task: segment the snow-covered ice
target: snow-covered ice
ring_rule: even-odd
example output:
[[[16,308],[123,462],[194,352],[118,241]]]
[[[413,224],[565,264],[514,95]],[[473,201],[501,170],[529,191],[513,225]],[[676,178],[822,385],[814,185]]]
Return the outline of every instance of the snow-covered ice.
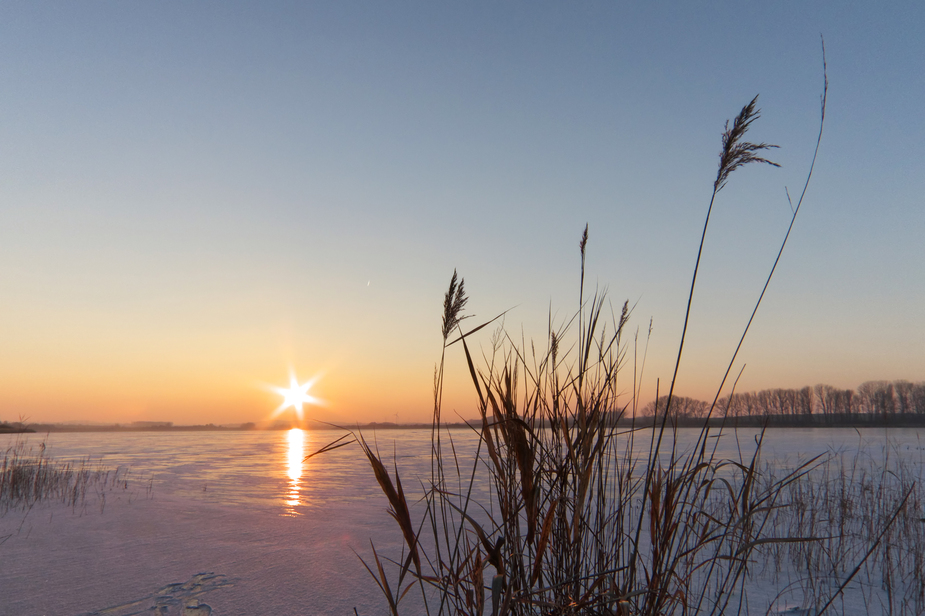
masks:
[[[196,616],[338,614],[383,614],[384,601],[356,554],[369,555],[370,538],[382,552],[395,553],[403,541],[386,511],[388,505],[359,451],[349,446],[309,460],[296,480],[289,476],[286,432],[249,432],[135,433],[100,433],[29,435],[27,445],[47,444],[46,455],[57,460],[100,459],[109,467],[121,466],[129,470],[127,487],[113,488],[102,495],[90,493],[82,506],[72,508],[56,503],[39,503],[27,510],[13,509],[0,516],[0,616],[46,616],[162,614]],[[889,437],[895,451],[921,461],[923,455],[916,431],[888,434],[884,431],[866,431],[861,441],[855,430],[792,430],[769,434],[763,458],[794,462],[826,450],[864,447],[875,453]],[[395,450],[407,489],[429,470],[429,431],[379,432],[379,446],[388,461]],[[782,597],[770,606],[780,587],[757,580],[750,583],[749,597],[755,613],[802,614],[799,597]],[[306,454],[338,436],[334,432],[306,433]],[[842,602],[835,613],[867,613],[864,603]],[[739,445],[730,442],[722,455],[737,455]],[[0,440],[0,450],[14,442],[13,436]],[[739,444],[746,448],[752,437],[746,434]]]

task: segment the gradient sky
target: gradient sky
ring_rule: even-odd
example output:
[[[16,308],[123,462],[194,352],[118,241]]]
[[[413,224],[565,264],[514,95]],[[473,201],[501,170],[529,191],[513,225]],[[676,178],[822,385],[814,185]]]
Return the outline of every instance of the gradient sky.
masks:
[[[507,309],[506,328],[544,345],[549,309],[559,324],[577,309],[580,232],[589,223],[588,284],[607,288],[617,310],[625,299],[636,305],[631,324],[643,332],[654,319],[642,397],[654,397],[656,379],[669,380],[691,273],[715,173],[723,124],[757,93],[762,113],[748,137],[781,145],[771,156],[783,167],[752,166],[736,172],[715,204],[678,391],[706,399],[716,388],[790,220],[784,188],[801,189],[815,145],[822,85],[821,33],[825,38],[830,87],[827,123],[813,182],[774,281],[740,357],[747,365],[739,391],[826,383],[849,388],[869,379],[925,380],[925,113],[925,4],[918,2],[628,3],[222,2],[3,3],[0,12],[0,420],[228,423],[264,420],[281,401],[266,386],[321,375],[311,393],[327,401],[308,415],[339,421],[428,420],[435,362],[439,359],[442,296],[455,267],[467,282],[470,312],[485,320]],[[451,348],[446,415],[475,416],[461,352]]]

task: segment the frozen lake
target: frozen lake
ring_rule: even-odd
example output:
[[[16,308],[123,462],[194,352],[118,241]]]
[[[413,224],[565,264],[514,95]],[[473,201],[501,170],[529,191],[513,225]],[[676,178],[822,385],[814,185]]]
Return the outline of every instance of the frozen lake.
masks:
[[[0,517],[0,616],[107,614],[115,616],[156,613],[148,608],[195,596],[217,616],[238,615],[354,614],[367,615],[385,613],[384,600],[354,552],[368,557],[370,539],[386,552],[401,545],[401,538],[386,510],[388,506],[360,449],[353,444],[302,463],[302,457],[340,436],[334,431],[67,433],[0,436],[0,450],[22,441],[36,451],[44,441],[47,456],[59,461],[91,459],[128,470],[127,488],[89,495],[82,506],[71,508],[44,502],[27,511],[13,509]],[[780,429],[767,431],[763,457],[785,466],[827,451],[860,452],[873,461],[889,453],[921,469],[925,434],[918,430]],[[430,472],[430,432],[426,430],[389,430],[374,435],[385,460],[391,461],[393,450],[408,493]],[[755,430],[738,430],[738,439],[730,432],[719,443],[719,457],[738,459],[753,452]],[[453,431],[462,450],[475,446],[471,432]],[[644,452],[649,439],[637,437],[637,448]],[[682,430],[679,440],[682,447],[692,434]],[[209,613],[204,609],[186,611],[188,615]]]

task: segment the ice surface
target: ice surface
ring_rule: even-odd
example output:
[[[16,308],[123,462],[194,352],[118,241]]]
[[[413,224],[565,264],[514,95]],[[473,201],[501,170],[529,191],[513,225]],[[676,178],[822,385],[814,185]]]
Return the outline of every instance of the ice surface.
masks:
[[[131,614],[113,607],[154,601],[170,583],[187,583],[203,572],[215,572],[225,582],[218,586],[202,586],[203,600],[215,615],[254,614],[354,614],[377,614],[382,600],[353,551],[367,549],[369,536],[385,548],[402,538],[393,531],[382,500],[366,500],[366,507],[355,506],[356,499],[368,499],[378,489],[364,467],[353,463],[349,472],[335,456],[326,462],[341,475],[320,478],[314,485],[303,485],[298,506],[287,505],[292,483],[283,468],[277,469],[280,433],[247,435],[259,441],[257,447],[242,437],[204,444],[200,435],[181,435],[178,449],[166,445],[175,437],[164,434],[133,441],[133,435],[118,435],[124,444],[106,434],[107,464],[134,461],[128,490],[106,494],[105,508],[92,498],[76,510],[53,503],[40,503],[27,511],[9,511],[0,520],[0,614],[6,616],[97,614]],[[47,454],[58,459],[85,456],[87,446],[66,442],[74,435],[51,435]],[[220,454],[239,462],[218,472],[211,459]],[[194,438],[200,441],[195,454],[187,453]],[[145,481],[146,468],[154,470],[152,480]],[[339,490],[346,492],[340,500],[332,493]],[[79,435],[84,441],[97,435]],[[360,459],[353,453],[341,457]],[[308,502],[314,496],[320,504]]]
[[[130,467],[128,487],[89,497],[82,507],[70,508],[54,503],[40,503],[27,510],[12,510],[0,517],[0,616],[64,616],[158,614],[197,616],[338,614],[367,616],[386,612],[382,596],[355,553],[368,556],[370,538],[383,553],[398,553],[403,540],[386,511],[387,505],[358,449],[343,448],[308,461],[296,481],[288,476],[285,432],[200,433],[51,434],[47,439],[47,456],[61,460],[102,457],[105,465]],[[794,430],[770,435],[764,458],[797,461],[829,449],[864,447],[875,455],[888,436],[885,431],[865,431],[861,442],[855,430]],[[380,432],[378,442],[386,460],[391,460],[394,445],[406,490],[429,470],[429,431]],[[750,583],[749,598],[754,613],[803,614],[799,596],[777,595],[794,572],[784,572],[777,584],[760,577]],[[891,435],[898,455],[923,458],[916,430]],[[841,601],[834,614],[866,614],[869,606],[857,600]],[[333,433],[307,433],[306,453],[337,437]],[[748,456],[752,435],[743,434],[739,444],[730,441],[721,455],[736,456],[740,446]],[[34,446],[45,437],[32,436]],[[0,441],[3,449],[13,440]]]

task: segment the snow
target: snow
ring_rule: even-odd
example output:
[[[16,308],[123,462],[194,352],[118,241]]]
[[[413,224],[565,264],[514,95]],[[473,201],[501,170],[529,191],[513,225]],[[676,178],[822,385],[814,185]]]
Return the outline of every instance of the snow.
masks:
[[[129,468],[128,485],[91,495],[77,508],[46,502],[0,514],[0,616],[132,615],[152,613],[193,616],[337,614],[381,614],[385,607],[382,595],[356,555],[370,556],[369,539],[385,554],[399,551],[403,539],[386,511],[387,505],[359,451],[349,446],[309,460],[296,484],[286,474],[285,432],[241,432],[233,433],[120,433],[31,435],[30,447],[46,440],[47,455],[60,461],[102,457],[104,465]],[[804,434],[797,430],[770,435],[764,458],[793,462],[826,450],[862,447],[874,456],[889,439],[896,453],[921,462],[923,449],[917,430],[894,434],[869,430],[860,440],[857,431],[817,430]],[[379,432],[380,446],[388,461],[395,445],[406,491],[429,467],[429,431]],[[784,571],[775,585],[766,574],[750,582],[749,595],[754,614],[765,614],[793,571]],[[778,613],[799,615],[803,606],[798,595],[780,597],[772,607]],[[864,614],[873,607],[856,596],[837,605],[834,613]],[[337,437],[337,433],[307,433],[306,453]],[[737,456],[735,442],[724,453]],[[0,450],[14,442],[0,440]],[[287,504],[296,493],[298,505]]]

